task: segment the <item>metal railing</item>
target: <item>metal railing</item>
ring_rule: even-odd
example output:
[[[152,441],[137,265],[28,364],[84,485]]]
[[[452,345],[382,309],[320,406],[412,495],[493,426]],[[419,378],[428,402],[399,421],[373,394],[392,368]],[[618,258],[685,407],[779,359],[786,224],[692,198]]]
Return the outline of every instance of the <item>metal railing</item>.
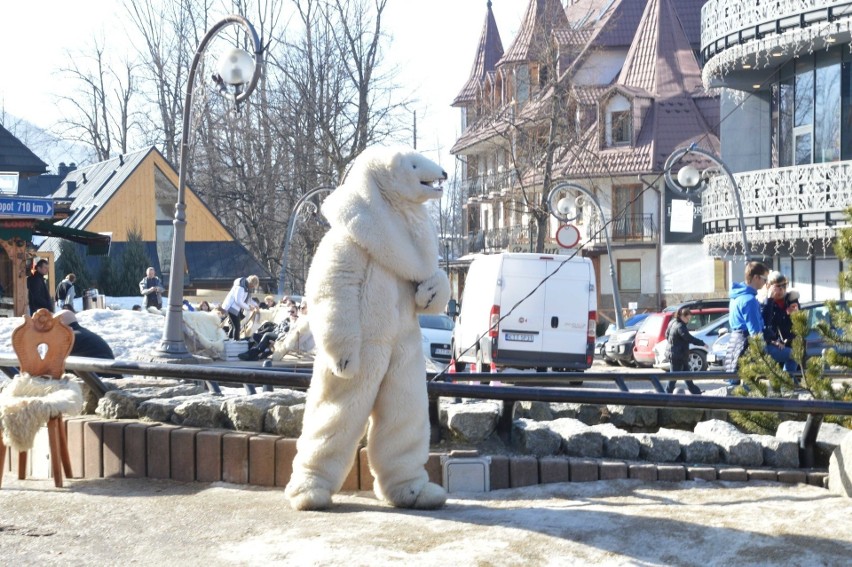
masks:
[[[613,219],[609,227],[612,244],[641,243],[657,243],[659,238],[659,225],[655,223],[653,214],[626,214]],[[595,217],[590,224],[589,233],[593,235],[592,242],[596,244],[604,243],[605,237],[599,218]]]
[[[812,466],[817,434],[824,415],[852,415],[852,402],[750,397],[664,394],[660,379],[664,375],[666,380],[706,380],[732,378],[732,374],[721,372],[689,372],[637,374],[588,373],[537,373],[503,372],[498,374],[482,373],[441,374],[440,381],[430,380],[427,385],[430,402],[430,416],[434,441],[438,431],[437,401],[441,397],[500,400],[504,405],[498,426],[498,433],[507,436],[512,426],[512,404],[517,401],[531,401],[672,408],[686,408],[737,411],[762,411],[807,414],[808,418],[800,442],[803,466]],[[107,373],[202,381],[210,386],[222,383],[236,386],[257,385],[305,390],[310,384],[310,377],[303,368],[255,368],[151,363],[71,357],[66,360],[66,370],[78,374],[99,398],[108,390],[98,376]],[[613,381],[620,390],[595,390],[570,387],[570,383],[578,381]],[[17,373],[18,360],[14,354],[0,352],[0,371],[11,377]],[[653,385],[655,393],[629,392],[626,381],[646,381]],[[547,386],[459,384],[454,382],[488,382],[496,378],[502,383],[519,384],[548,382]],[[832,373],[834,379],[852,379],[852,373]]]

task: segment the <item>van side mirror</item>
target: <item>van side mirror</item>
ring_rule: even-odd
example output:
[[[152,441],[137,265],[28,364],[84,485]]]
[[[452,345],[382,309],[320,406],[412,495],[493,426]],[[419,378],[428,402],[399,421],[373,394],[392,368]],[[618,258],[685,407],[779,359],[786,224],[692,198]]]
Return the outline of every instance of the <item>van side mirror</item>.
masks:
[[[459,303],[454,299],[450,299],[447,305],[447,315],[453,318],[457,317],[459,313],[460,309]]]

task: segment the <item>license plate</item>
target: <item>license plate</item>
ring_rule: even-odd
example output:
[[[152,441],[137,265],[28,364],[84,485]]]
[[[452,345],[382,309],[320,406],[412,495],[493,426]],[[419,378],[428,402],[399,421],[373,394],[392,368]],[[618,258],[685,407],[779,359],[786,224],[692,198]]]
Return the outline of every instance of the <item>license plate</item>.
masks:
[[[530,334],[516,333],[505,333],[503,338],[507,341],[524,342],[534,342],[534,335]]]
[[[640,347],[641,346],[647,346],[648,344],[648,340],[646,339],[640,339],[638,343]]]
[[[706,359],[708,363],[712,363],[716,361],[716,357],[714,354],[710,353],[708,353],[706,357]]]
[[[452,351],[448,348],[435,348],[434,350],[434,354],[436,355],[443,356],[450,356]]]

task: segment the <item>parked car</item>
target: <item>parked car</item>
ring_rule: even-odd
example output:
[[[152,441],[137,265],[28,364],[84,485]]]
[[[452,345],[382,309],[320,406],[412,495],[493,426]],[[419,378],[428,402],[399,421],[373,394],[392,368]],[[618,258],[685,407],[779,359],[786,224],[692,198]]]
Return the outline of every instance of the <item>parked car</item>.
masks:
[[[452,355],[451,346],[454,321],[446,315],[440,314],[431,315],[429,314],[422,314],[418,316],[422,335],[422,342],[423,352],[425,356],[439,363],[445,364],[449,362]]]
[[[633,354],[634,341],[640,324],[618,330],[613,334],[609,338],[605,345],[605,360],[613,361],[610,364],[619,364],[626,367],[635,366],[635,362]]]
[[[729,327],[728,318],[724,316],[718,318],[707,325],[690,333],[695,337],[705,342],[707,346],[690,345],[687,367],[687,371],[702,371],[707,370],[708,366],[707,358],[711,348],[718,338],[728,332]],[[668,345],[668,340],[664,338],[654,348],[655,362],[653,367],[662,369],[666,371],[670,370],[670,360],[666,353]]]
[[[824,301],[803,303],[799,309],[808,313],[808,323],[809,331],[805,338],[805,353],[806,359],[815,356],[820,356],[823,350],[830,347],[837,348],[840,353],[846,355],[852,355],[852,348],[846,347],[837,347],[828,344],[815,328],[818,323],[828,318],[828,308]],[[716,341],[707,356],[708,363],[717,366],[724,366],[727,347],[730,338],[730,334],[722,334]],[[848,310],[852,310],[852,302],[837,301],[838,307]]]
[[[614,324],[610,324],[605,333],[595,340],[595,356],[601,359],[606,363],[613,366],[619,362],[613,358],[610,358],[606,353],[606,344],[617,330]],[[640,313],[632,316],[624,321],[625,328],[636,328],[646,318],[651,314],[649,313]],[[632,354],[632,345],[631,352]]]
[[[641,366],[652,367],[655,361],[654,347],[665,338],[665,333],[669,323],[676,312],[676,308],[669,311],[653,314],[644,320],[637,331],[633,348],[633,357],[636,363]],[[691,318],[687,325],[690,331],[694,331],[719,318],[727,315],[728,311],[727,301],[723,307],[707,306],[712,301],[716,302],[722,300],[706,300],[701,302],[690,302],[680,305],[689,305],[691,310]]]

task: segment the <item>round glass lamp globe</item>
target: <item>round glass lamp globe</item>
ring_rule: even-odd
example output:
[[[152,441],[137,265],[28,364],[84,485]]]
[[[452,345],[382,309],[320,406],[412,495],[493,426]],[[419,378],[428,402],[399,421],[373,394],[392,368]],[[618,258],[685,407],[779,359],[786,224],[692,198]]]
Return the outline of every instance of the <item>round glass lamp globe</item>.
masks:
[[[568,197],[563,197],[557,202],[556,209],[560,214],[565,215],[571,213],[574,205],[573,200]]]
[[[251,54],[244,50],[238,48],[234,48],[222,54],[219,60],[219,75],[226,84],[233,85],[239,85],[247,83],[251,80],[255,67],[255,62]]]
[[[701,176],[697,169],[694,167],[689,165],[680,169],[677,175],[678,184],[685,188],[691,188],[695,187],[699,184]]]

